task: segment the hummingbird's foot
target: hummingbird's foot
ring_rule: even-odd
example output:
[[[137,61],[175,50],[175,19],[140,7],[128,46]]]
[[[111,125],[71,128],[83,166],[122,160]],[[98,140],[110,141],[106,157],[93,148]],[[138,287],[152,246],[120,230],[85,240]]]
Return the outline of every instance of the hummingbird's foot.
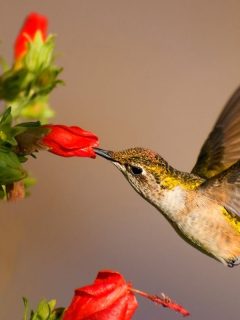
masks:
[[[240,264],[240,257],[236,257],[238,258],[227,260],[226,263],[227,261],[227,266],[231,268],[232,268]]]

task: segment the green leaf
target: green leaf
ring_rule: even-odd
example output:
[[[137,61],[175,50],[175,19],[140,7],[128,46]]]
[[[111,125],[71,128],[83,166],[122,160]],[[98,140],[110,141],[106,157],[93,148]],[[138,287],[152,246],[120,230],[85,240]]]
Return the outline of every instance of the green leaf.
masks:
[[[0,148],[0,184],[3,185],[9,184],[17,181],[21,180],[27,176],[27,175],[26,171],[22,168],[21,164],[17,156],[14,152],[9,149],[1,147]]]
[[[0,142],[1,144],[5,144],[7,143],[13,146],[17,146],[17,142],[14,137],[18,134],[22,133],[25,129],[21,128],[12,128],[12,122],[11,107],[8,107],[2,115],[0,122]]]
[[[12,101],[16,99],[18,95],[22,92],[27,83],[26,82],[26,78],[28,75],[28,70],[23,68],[16,70],[12,69],[5,72],[0,78],[0,99],[2,99],[8,101]]]

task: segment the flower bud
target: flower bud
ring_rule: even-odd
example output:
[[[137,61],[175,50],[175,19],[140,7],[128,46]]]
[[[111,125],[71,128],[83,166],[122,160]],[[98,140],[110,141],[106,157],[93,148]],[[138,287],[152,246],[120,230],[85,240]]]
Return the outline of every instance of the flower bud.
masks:
[[[15,42],[15,59],[17,60],[22,58],[26,53],[28,49],[28,43],[32,41],[34,41],[35,38],[38,34],[39,39],[42,43],[45,41],[47,32],[47,28],[48,22],[46,17],[38,14],[36,13],[32,13],[27,16],[27,17],[17,38]]]

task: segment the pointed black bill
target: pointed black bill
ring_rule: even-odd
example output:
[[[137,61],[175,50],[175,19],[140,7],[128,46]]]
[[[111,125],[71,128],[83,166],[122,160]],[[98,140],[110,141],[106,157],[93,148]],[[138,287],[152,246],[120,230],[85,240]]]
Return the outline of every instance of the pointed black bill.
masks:
[[[111,156],[109,151],[98,148],[93,148],[94,152],[98,155],[108,160],[113,161],[115,160],[111,157]]]

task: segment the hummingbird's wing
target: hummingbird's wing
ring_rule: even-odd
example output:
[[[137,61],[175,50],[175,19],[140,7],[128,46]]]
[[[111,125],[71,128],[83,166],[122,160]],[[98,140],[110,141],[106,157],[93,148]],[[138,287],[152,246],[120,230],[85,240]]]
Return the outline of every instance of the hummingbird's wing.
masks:
[[[240,159],[240,86],[234,93],[227,103],[222,112],[217,120],[213,129],[202,147],[196,163],[192,171],[195,174],[203,178],[207,179],[216,175],[230,167],[233,164]]]
[[[205,196],[217,201],[220,204],[230,213],[239,217],[240,217],[240,160],[239,160],[229,168],[221,173],[207,180],[199,186],[199,191],[203,192]]]

